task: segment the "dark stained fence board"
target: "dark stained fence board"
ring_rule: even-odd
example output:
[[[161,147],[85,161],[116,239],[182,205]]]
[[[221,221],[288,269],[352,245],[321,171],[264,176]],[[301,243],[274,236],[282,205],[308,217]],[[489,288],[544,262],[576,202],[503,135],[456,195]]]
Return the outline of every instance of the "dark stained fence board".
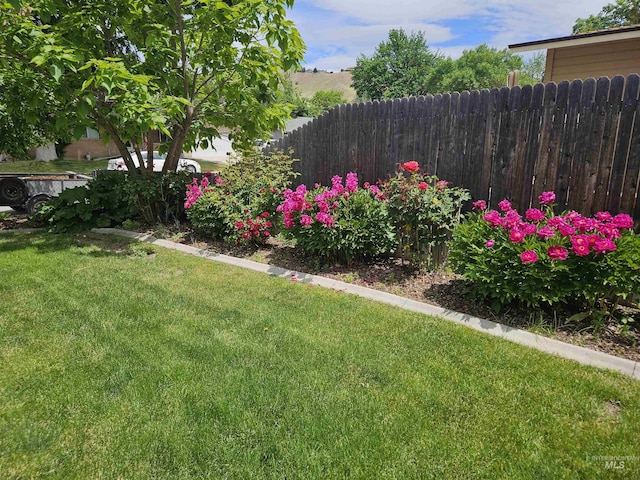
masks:
[[[640,174],[640,132],[639,105],[640,79],[636,74],[626,77],[579,80],[573,82],[476,91],[337,106],[264,150],[270,152],[293,149],[293,156],[301,159],[296,168],[302,174],[297,181],[311,186],[316,182],[328,185],[333,174],[343,176],[349,171],[357,171],[361,183],[373,183],[396,172],[399,164],[411,160],[417,160],[423,171],[469,189],[475,199],[486,198],[492,206],[507,196],[520,211],[536,204],[541,191],[555,190],[559,210],[569,207],[587,215],[603,210],[633,212],[637,221],[639,212],[637,193]]]
[[[494,158],[492,163],[491,176],[491,205],[495,206],[508,195],[507,184],[504,180],[509,167],[512,127],[511,121],[512,119],[509,110],[509,99],[510,89],[506,88],[500,89],[497,99],[495,114],[495,137]]]
[[[604,117],[604,125],[603,138],[601,148],[599,166],[594,197],[593,207],[597,210],[605,210],[607,207],[607,198],[611,176],[611,171],[613,164],[615,154],[616,140],[616,134],[618,127],[621,110],[621,104],[624,87],[624,78],[619,75],[610,80],[610,86],[606,109]]]
[[[579,110],[579,117],[575,135],[576,140],[569,185],[569,190],[568,207],[572,209],[579,210],[587,202],[587,198],[589,185],[589,179],[587,173],[593,160],[593,152],[597,152],[598,148],[593,144],[599,144],[599,140],[595,136],[592,128],[596,111],[594,107],[596,88],[596,82],[594,78],[590,78],[583,81]],[[585,211],[586,214],[590,213]]]
[[[584,192],[582,192],[583,200],[583,204],[580,211],[585,215],[594,215],[599,209],[596,203],[596,188],[600,166],[602,160],[603,146],[605,142],[604,135],[606,122],[607,108],[607,104],[609,96],[609,90],[611,83],[607,77],[600,77],[596,82],[595,92],[592,113],[593,116],[590,136],[588,140],[589,146],[585,156],[586,164],[584,174],[586,179]]]
[[[530,111],[530,116],[527,123],[527,128],[525,140],[526,144],[523,154],[523,164],[522,168],[524,181],[520,195],[519,204],[523,210],[530,207],[538,201],[533,199],[533,183],[535,167],[541,136],[540,132],[543,113],[544,87],[543,84],[536,84],[534,87],[528,86],[523,87],[524,98],[531,97],[531,100],[524,103]]]
[[[611,179],[609,185],[608,200],[605,208],[612,213],[618,213],[620,210],[625,171],[631,140],[631,134],[634,122],[640,77],[637,75],[630,75],[627,79],[624,91],[616,144],[616,150],[612,167]]]

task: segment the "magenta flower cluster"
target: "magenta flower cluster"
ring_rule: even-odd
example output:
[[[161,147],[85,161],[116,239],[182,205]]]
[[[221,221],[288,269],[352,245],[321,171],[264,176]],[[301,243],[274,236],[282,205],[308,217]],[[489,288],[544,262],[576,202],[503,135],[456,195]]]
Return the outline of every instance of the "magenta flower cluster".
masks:
[[[608,212],[598,212],[593,218],[585,217],[574,211],[555,217],[548,207],[546,212],[537,208],[527,209],[524,218],[514,209],[509,201],[505,199],[498,204],[499,210],[490,210],[485,212],[482,218],[493,228],[507,230],[510,243],[525,244],[528,237],[534,237],[548,244],[545,254],[553,261],[565,261],[571,253],[581,258],[592,253],[601,254],[616,250],[615,239],[620,238],[622,230],[632,229],[634,223],[632,217],[626,214],[612,215]],[[536,263],[540,258],[538,253],[532,249],[526,249],[520,255],[520,259],[523,264]],[[540,205],[549,206],[555,201],[555,193],[545,191],[539,198]],[[486,210],[487,204],[483,199],[473,203],[473,209],[481,212]],[[496,244],[492,238],[485,241],[486,248],[492,248]]]
[[[202,180],[202,182],[198,184],[198,180],[194,177],[191,184],[187,185],[186,198],[187,198],[184,204],[184,208],[188,209],[207,191],[209,184],[209,179],[206,175]]]
[[[296,222],[305,227],[311,226],[315,222],[331,228],[335,225],[334,213],[339,207],[341,201],[348,201],[350,195],[358,191],[358,178],[356,173],[351,172],[346,175],[346,182],[342,177],[335,175],[331,180],[332,184],[331,188],[323,188],[317,185],[315,195],[310,199],[310,192],[305,185],[300,185],[294,190],[288,189],[283,192],[284,200],[277,208],[277,212],[282,212],[285,228],[290,229],[296,226]],[[380,195],[379,189],[375,186],[367,186],[374,194]],[[298,211],[300,213],[299,220],[295,218]]]

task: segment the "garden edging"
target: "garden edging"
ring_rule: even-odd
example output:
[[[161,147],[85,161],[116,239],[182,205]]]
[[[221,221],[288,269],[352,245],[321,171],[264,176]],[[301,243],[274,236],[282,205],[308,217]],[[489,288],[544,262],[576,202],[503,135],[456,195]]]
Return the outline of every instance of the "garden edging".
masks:
[[[512,342],[527,346],[560,357],[576,361],[582,364],[617,371],[640,381],[640,366],[637,362],[552,339],[480,318],[409,299],[397,295],[320,276],[299,272],[213,252],[190,246],[156,238],[151,235],[111,228],[98,228],[92,230],[96,233],[114,235],[129,238],[226,264],[232,265],[284,278],[294,278],[300,282],[341,291],[415,312],[436,316]]]

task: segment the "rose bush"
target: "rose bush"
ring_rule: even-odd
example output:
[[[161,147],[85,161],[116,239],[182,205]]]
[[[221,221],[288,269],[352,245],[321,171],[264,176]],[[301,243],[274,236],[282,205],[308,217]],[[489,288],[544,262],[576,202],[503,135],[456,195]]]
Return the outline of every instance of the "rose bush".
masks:
[[[277,224],[271,220],[280,201],[280,192],[289,187],[297,174],[293,171],[293,161],[290,156],[279,153],[269,156],[257,155],[246,155],[236,163],[230,166],[221,174],[207,175],[199,182],[195,179],[187,188],[184,206],[188,218],[197,232],[215,239],[239,243],[264,243],[268,237],[276,233]]]
[[[530,306],[546,303],[552,305],[569,304],[589,309],[607,300],[616,305],[619,299],[640,291],[640,237],[633,234],[633,219],[627,214],[612,215],[607,212],[599,212],[591,219],[571,210],[555,216],[552,206],[556,196],[551,192],[544,192],[539,199],[541,207],[527,210],[523,218],[506,199],[498,204],[499,210],[486,210],[486,202],[481,200],[474,203],[474,211],[454,230],[449,259],[454,270],[472,281],[473,292],[479,297],[491,299],[497,308],[515,300]]]
[[[285,200],[276,208],[283,216],[285,231],[290,238],[295,239],[297,247],[333,260],[346,261],[374,258],[390,254],[395,250],[397,242],[389,216],[386,203],[382,201],[379,190],[375,186],[363,189],[359,187],[356,173],[348,173],[344,185],[342,177],[333,176],[331,187],[317,185],[309,191],[305,185],[300,185],[294,190],[286,190],[283,195]]]
[[[402,163],[397,174],[379,184],[382,197],[387,200],[389,213],[399,240],[403,258],[407,258],[416,266],[434,264],[433,256],[438,247],[443,246],[450,237],[450,233],[454,226],[458,224],[462,216],[461,209],[463,202],[470,198],[468,191],[458,187],[451,187],[448,182],[440,180],[436,177],[420,173],[420,167],[416,161]]]

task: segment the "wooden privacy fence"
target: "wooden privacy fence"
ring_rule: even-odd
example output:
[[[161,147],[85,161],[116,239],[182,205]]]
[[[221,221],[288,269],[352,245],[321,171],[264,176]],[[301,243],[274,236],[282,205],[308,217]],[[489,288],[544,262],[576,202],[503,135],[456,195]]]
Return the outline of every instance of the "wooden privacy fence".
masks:
[[[625,78],[621,76],[528,86],[406,98],[379,102],[339,105],[270,146],[267,151],[292,149],[298,160],[299,182],[311,185],[316,182],[330,184],[330,177],[353,171],[358,173],[360,181],[374,182],[395,172],[399,163],[416,159],[424,171],[469,189],[474,199],[488,199],[492,207],[504,198],[509,198],[520,211],[537,204],[537,197],[542,191],[555,190],[560,209],[570,208],[589,215],[601,210],[630,213],[640,221],[640,202],[636,201],[640,168],[640,125],[639,76],[634,74]]]

